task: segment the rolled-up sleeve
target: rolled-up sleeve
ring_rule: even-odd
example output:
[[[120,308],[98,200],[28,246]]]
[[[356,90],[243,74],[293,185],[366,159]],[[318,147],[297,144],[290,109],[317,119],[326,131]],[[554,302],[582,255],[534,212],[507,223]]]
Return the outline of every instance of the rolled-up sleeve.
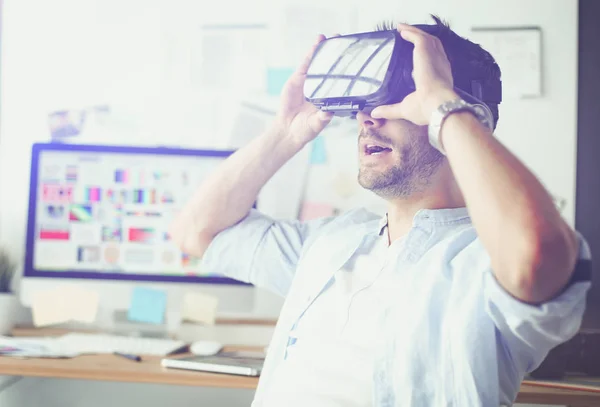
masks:
[[[586,302],[586,294],[591,285],[591,281],[574,281],[557,297],[547,302],[537,305],[526,304],[513,297],[501,286],[491,271],[486,273],[484,282],[487,312],[493,320],[502,337],[514,362],[519,370],[529,372],[538,367],[551,349],[573,337],[579,329],[581,324]],[[591,261],[589,246],[579,234],[579,261]]]
[[[211,242],[202,259],[202,268],[208,272],[221,274],[234,279],[252,284],[283,296],[287,294],[303,249],[308,240],[323,226],[334,218],[324,218],[307,222],[293,221],[277,221],[253,209],[243,220],[219,233]]]

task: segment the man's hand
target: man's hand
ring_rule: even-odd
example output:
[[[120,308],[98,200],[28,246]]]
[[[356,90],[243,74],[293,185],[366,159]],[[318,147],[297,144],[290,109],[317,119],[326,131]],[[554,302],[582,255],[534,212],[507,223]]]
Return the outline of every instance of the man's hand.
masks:
[[[453,89],[453,80],[450,63],[439,39],[413,26],[405,24],[398,24],[398,30],[402,38],[414,44],[413,59],[413,77],[416,87],[416,91],[410,94],[401,102],[396,104],[377,107],[371,113],[371,117],[389,119],[404,119],[419,125],[427,125],[434,110],[438,108],[444,102],[458,98]]]
[[[233,154],[205,179],[189,201],[170,226],[169,231],[171,238],[185,252],[201,258],[216,235],[227,228],[234,225],[247,216],[263,187],[275,173],[311,140],[315,138],[331,120],[332,114],[324,114],[311,104],[305,100],[303,89],[307,71],[313,54],[317,46],[326,37],[320,36],[304,61],[287,82],[282,93],[280,110],[274,123],[261,135]]]
[[[293,138],[299,145],[303,145],[314,139],[327,125],[331,120],[334,114],[321,111],[309,102],[305,100],[304,93],[304,85],[306,78],[306,74],[310,64],[312,56],[319,43],[325,39],[324,35],[319,35],[316,42],[311,49],[302,63],[289,79],[283,88],[281,100],[281,105],[277,120],[282,132]]]

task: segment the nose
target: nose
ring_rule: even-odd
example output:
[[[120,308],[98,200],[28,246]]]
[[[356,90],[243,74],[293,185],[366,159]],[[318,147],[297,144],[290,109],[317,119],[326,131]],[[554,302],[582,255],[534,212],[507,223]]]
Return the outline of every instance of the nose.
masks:
[[[359,124],[362,128],[369,129],[376,129],[381,127],[384,123],[384,119],[376,119],[371,117],[370,114],[362,111],[358,111],[356,118]]]

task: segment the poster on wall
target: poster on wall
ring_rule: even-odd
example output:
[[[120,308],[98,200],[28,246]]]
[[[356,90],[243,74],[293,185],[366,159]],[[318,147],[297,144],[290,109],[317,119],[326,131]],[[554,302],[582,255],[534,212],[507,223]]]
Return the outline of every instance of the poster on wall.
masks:
[[[244,93],[254,91],[262,91],[265,87],[266,55],[267,51],[266,42],[268,37],[267,24],[207,24],[201,26],[197,33],[197,37],[192,46],[190,71],[192,88],[216,91],[233,90],[237,93]]]
[[[489,51],[500,67],[503,86],[503,95],[504,99],[513,98],[533,98],[542,96],[542,73],[543,69],[542,58],[542,35],[540,27],[472,27],[471,40]]]
[[[64,143],[68,142],[79,143],[84,141],[82,136],[85,132],[93,131],[93,128],[105,124],[107,118],[110,113],[109,105],[100,105],[87,108],[58,110],[48,114],[48,123],[51,141],[57,143]]]
[[[337,33],[344,34],[356,32],[358,25],[358,9],[333,1],[311,4],[295,2],[281,2],[270,12],[271,16],[269,23],[272,28],[272,53],[271,66],[277,64],[281,67],[295,67],[300,64],[314,43],[317,35],[322,34],[329,36]]]

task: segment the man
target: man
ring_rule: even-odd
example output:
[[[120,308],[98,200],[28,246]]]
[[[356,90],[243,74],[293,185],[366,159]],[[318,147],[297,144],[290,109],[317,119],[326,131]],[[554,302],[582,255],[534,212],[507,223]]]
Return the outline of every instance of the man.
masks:
[[[363,210],[305,223],[275,221],[251,209],[262,186],[289,159],[323,130],[331,118],[304,100],[303,87],[310,55],[285,85],[278,119],[267,132],[234,154],[207,179],[172,226],[171,233],[184,251],[203,257],[205,267],[286,295],[253,406],[496,406],[513,402],[524,374],[536,368],[551,348],[573,336],[580,326],[589,281],[577,279],[579,259],[590,257],[585,244],[559,215],[549,194],[535,177],[470,111],[452,111],[445,118],[435,139],[428,141],[428,124],[438,107],[457,100],[449,59],[459,63],[465,58],[490,66],[490,75],[500,75],[489,53],[456,35],[436,18],[435,36],[407,24],[397,25],[402,37],[413,44],[413,77],[417,90],[398,104],[376,107],[370,114],[358,112],[359,183],[389,201],[388,211],[383,220]]]

